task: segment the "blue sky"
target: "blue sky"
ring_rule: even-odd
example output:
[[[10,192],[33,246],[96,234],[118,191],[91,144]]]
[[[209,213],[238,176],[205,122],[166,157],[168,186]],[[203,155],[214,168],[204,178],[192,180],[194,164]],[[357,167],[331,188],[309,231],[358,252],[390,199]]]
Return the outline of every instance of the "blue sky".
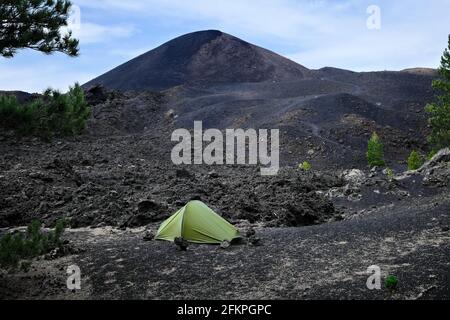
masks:
[[[338,67],[357,71],[396,70],[412,67],[437,67],[442,53],[447,44],[447,37],[450,32],[450,0],[373,0],[369,1],[343,0],[145,0],[72,0],[80,8],[80,19],[75,19],[74,32],[81,42],[81,55],[76,58],[70,58],[62,54],[47,55],[25,49],[12,59],[0,58],[0,90],[22,90],[32,92],[39,92],[49,87],[65,90],[76,81],[83,83],[138,55],[147,51],[175,37],[189,32],[207,29],[218,29],[283,55],[309,68],[317,69],[326,66]],[[366,10],[371,4],[380,7],[380,29],[369,29],[366,24],[370,15]]]

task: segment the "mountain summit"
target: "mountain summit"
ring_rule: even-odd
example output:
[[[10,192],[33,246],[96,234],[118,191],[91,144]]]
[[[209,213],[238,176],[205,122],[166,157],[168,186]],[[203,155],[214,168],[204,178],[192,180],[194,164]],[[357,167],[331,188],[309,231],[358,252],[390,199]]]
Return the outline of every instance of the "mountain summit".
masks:
[[[174,39],[130,61],[125,63],[85,84],[86,87],[96,84],[101,84],[112,89],[123,90],[164,90],[181,84],[241,83],[245,82],[286,81],[304,78],[310,70],[273,52],[251,44],[228,34],[215,30],[206,30],[187,34]]]

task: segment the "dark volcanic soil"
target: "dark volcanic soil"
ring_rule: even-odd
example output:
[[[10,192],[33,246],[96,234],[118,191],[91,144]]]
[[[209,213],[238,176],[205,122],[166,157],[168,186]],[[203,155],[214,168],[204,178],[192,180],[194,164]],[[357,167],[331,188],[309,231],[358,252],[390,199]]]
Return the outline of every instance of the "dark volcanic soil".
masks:
[[[52,260],[34,260],[30,272],[0,273],[0,297],[10,299],[122,299],[136,298],[159,299],[199,298],[324,299],[449,299],[449,223],[450,195],[448,183],[450,168],[449,156],[444,156],[439,164],[422,172],[399,175],[391,180],[380,171],[319,171],[305,172],[285,166],[275,177],[260,177],[258,167],[226,166],[215,167],[201,166],[176,167],[170,164],[168,145],[158,136],[136,134],[107,137],[88,136],[50,142],[16,140],[12,137],[4,138],[1,144],[1,209],[0,214],[2,227],[20,226],[37,217],[49,227],[58,218],[67,217],[72,227],[95,227],[68,231],[66,237],[79,254]],[[179,252],[170,242],[144,241],[145,230],[155,231],[161,221],[191,199],[200,199],[234,223],[244,233],[250,227],[255,227],[262,246],[243,244],[224,249],[214,246],[191,245],[186,252]],[[386,290],[371,291],[366,288],[366,269],[373,264],[380,266],[384,276],[394,273],[400,280],[398,291],[392,294]],[[66,289],[66,268],[73,263],[80,266],[83,275],[82,290],[73,292]]]
[[[449,279],[450,249],[449,217],[450,197],[442,198],[433,197],[428,201],[404,201],[393,206],[383,206],[366,217],[315,226],[299,228],[273,228],[257,229],[257,234],[262,240],[262,245],[257,247],[245,244],[222,249],[217,246],[191,245],[186,252],[179,252],[172,243],[161,241],[142,241],[144,232],[138,229],[123,231],[106,228],[69,231],[66,236],[74,245],[85,249],[83,253],[50,261],[35,261],[29,273],[0,274],[0,298],[63,299],[450,299]],[[396,275],[399,281],[398,289],[392,293],[385,289],[372,291],[367,289],[366,282],[369,275],[366,271],[370,265],[378,265],[381,269],[383,282],[387,275]],[[82,290],[73,292],[66,288],[66,268],[73,263],[80,266],[82,274]],[[248,224],[240,224],[241,230],[245,230]],[[149,229],[155,229],[157,225],[149,225]]]
[[[435,73],[414,71],[358,73],[331,68],[310,70],[268,51],[217,31],[208,31],[180,37],[118,68],[96,80],[122,91],[115,91],[99,86],[89,87],[85,96],[94,109],[84,136],[44,142],[34,138],[19,138],[12,132],[0,131],[0,229],[2,235],[37,218],[50,228],[58,218],[66,217],[71,228],[65,236],[78,254],[51,260],[35,259],[28,273],[0,271],[0,298],[7,299],[187,298],[322,299],[449,299],[450,236],[449,231],[450,195],[450,150],[445,151],[419,171],[403,173],[407,156],[413,148],[425,153],[426,121],[423,106],[434,98],[430,86]],[[234,128],[279,129],[281,170],[277,176],[261,177],[259,166],[174,166],[171,161],[171,133],[177,128],[192,129],[194,120],[203,120],[203,128]],[[193,199],[199,199],[240,228],[243,234],[252,226],[261,240],[261,247],[245,242],[225,249],[214,246],[191,245],[186,252],[179,252],[172,243],[142,240],[149,230],[154,233],[161,221]],[[390,178],[385,170],[367,168],[365,157],[368,139],[376,130],[385,145],[387,163],[396,173]],[[372,265],[380,265],[383,276],[394,273],[399,279],[399,289],[393,293],[383,290],[370,291],[366,288],[367,268]],[[82,290],[73,292],[66,289],[66,268],[73,263],[79,265],[82,272]],[[303,172],[297,166],[307,159],[313,170]],[[19,98],[29,100],[32,96],[19,92]]]
[[[172,130],[177,127],[173,114],[167,113],[167,95],[156,93],[119,93],[97,89],[87,94],[89,100],[96,103],[88,134],[76,138],[56,139],[49,143],[30,138],[19,139],[9,132],[2,132],[0,146],[0,227],[22,226],[37,218],[49,227],[58,219],[65,216],[72,228],[89,227],[96,229],[69,230],[66,237],[79,253],[54,260],[35,260],[30,272],[0,273],[0,298],[26,299],[169,298],[258,298],[339,299],[352,298],[375,299],[420,299],[449,298],[449,198],[450,157],[443,156],[443,166],[390,179],[380,171],[317,170],[318,162],[313,162],[313,171],[305,172],[293,167],[283,167],[277,176],[262,178],[258,166],[173,166],[170,160]],[[246,244],[220,249],[216,246],[190,246],[187,252],[178,252],[172,243],[144,241],[145,229],[155,231],[160,222],[191,199],[200,199],[239,227],[243,232],[252,225],[262,240],[262,247]],[[366,288],[366,268],[374,264],[380,265],[384,276],[395,273],[400,280],[399,290],[393,294],[385,290],[371,291]],[[82,291],[70,292],[65,286],[67,265],[79,264],[83,275]],[[327,148],[318,148],[315,152],[326,156]]]

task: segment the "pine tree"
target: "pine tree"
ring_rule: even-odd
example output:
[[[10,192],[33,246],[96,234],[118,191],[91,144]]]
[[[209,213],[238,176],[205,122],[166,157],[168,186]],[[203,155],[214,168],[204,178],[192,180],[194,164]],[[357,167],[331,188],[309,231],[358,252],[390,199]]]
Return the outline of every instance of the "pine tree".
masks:
[[[446,48],[441,59],[441,65],[439,69],[440,79],[433,81],[433,88],[440,92],[440,94],[437,98],[437,102],[426,105],[426,110],[429,115],[428,121],[431,128],[431,133],[428,140],[434,150],[438,150],[446,147],[450,147],[450,34],[448,40],[448,48]]]
[[[79,52],[78,46],[80,42],[72,37],[71,31],[65,32],[60,28],[68,26],[69,11],[71,6],[71,1],[61,0],[0,0],[0,56],[7,57],[13,57],[19,49],[23,49],[27,48],[37,50],[49,54],[53,52],[62,52],[72,56],[77,56]]]
[[[412,151],[407,161],[408,166],[408,170],[415,170],[419,169],[422,165],[423,163],[423,159],[419,154],[417,151]]]
[[[374,132],[371,137],[368,143],[368,147],[366,157],[367,155],[367,159],[369,166],[373,167],[376,166],[384,166],[385,164],[384,158],[383,145],[380,140],[379,137],[376,132]]]

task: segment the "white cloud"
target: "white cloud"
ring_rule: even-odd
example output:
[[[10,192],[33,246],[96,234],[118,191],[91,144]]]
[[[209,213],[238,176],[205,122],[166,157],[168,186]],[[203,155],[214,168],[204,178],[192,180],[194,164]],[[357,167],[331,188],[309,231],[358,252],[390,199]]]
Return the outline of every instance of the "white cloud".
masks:
[[[278,36],[285,38],[296,38],[299,33],[311,28],[319,32],[332,31],[326,21],[332,18],[329,12],[341,12],[350,6],[350,2],[340,3],[317,1],[288,1],[282,0],[276,1],[270,0],[248,1],[237,0],[215,1],[193,0],[186,1],[172,0],[131,0],[125,2],[121,0],[101,0],[95,1],[79,0],[75,2],[83,7],[89,7],[109,11],[125,10],[140,15],[156,17],[161,16],[184,20],[211,20],[214,24],[230,30]]]
[[[446,40],[445,35],[441,35],[440,42],[424,33],[382,32],[368,32],[354,33],[351,41],[346,41],[339,37],[336,42],[329,42],[326,49],[319,43],[312,44],[308,49],[286,55],[287,57],[310,68],[319,68],[328,66],[351,69],[355,71],[394,70],[399,70],[411,67],[429,67],[436,68]],[[441,42],[441,46],[435,44]]]
[[[74,0],[75,4],[81,7],[81,28],[74,28],[74,35],[81,40],[81,57],[74,60],[63,59],[63,55],[48,57],[39,53],[24,53],[11,60],[0,59],[0,89],[14,90],[40,91],[50,85],[64,90],[75,81],[82,83],[125,61],[149,50],[177,35],[201,29],[219,29],[284,55],[310,68],[329,66],[362,71],[391,69],[396,70],[415,66],[436,67],[447,41],[447,36],[450,30],[450,1],[446,0],[401,0],[397,1],[381,0],[343,0],[339,1],[325,0],[130,0]],[[367,7],[371,3],[381,7],[381,31],[366,29]]]
[[[294,59],[304,65],[317,68],[328,64],[356,70],[369,70],[375,67],[381,69],[389,68],[394,69],[417,66],[436,66],[439,62],[439,57],[446,42],[446,36],[450,29],[450,20],[447,15],[450,10],[450,2],[446,0],[438,0],[431,2],[418,0],[396,1],[379,0],[374,2],[350,0],[335,1],[327,0],[305,0],[301,1],[287,0],[262,0],[256,1],[234,0],[211,1],[197,0],[182,1],[176,0],[100,0],[96,1],[78,0],[81,5],[111,12],[120,11],[139,16],[148,16],[154,19],[162,17],[167,20],[183,21],[185,25],[195,25],[199,22],[233,34],[251,42],[263,42],[267,39],[276,46],[269,48]],[[382,27],[380,31],[369,31],[366,27],[367,14],[366,9],[370,4],[377,4],[381,9]],[[277,44],[283,48],[288,47],[293,49],[277,50]]]
[[[89,44],[93,43],[106,42],[112,39],[117,38],[126,38],[132,36],[137,30],[132,26],[109,26],[101,25],[93,23],[85,22],[87,23],[82,22],[79,27],[71,29],[75,38],[79,39],[82,44]]]
[[[145,8],[147,4],[151,4],[149,2],[144,0],[142,1],[137,1],[131,0],[127,1],[107,0],[73,0],[72,3],[79,6],[89,7],[98,9],[107,10],[111,10],[113,11],[118,10],[139,11]]]

